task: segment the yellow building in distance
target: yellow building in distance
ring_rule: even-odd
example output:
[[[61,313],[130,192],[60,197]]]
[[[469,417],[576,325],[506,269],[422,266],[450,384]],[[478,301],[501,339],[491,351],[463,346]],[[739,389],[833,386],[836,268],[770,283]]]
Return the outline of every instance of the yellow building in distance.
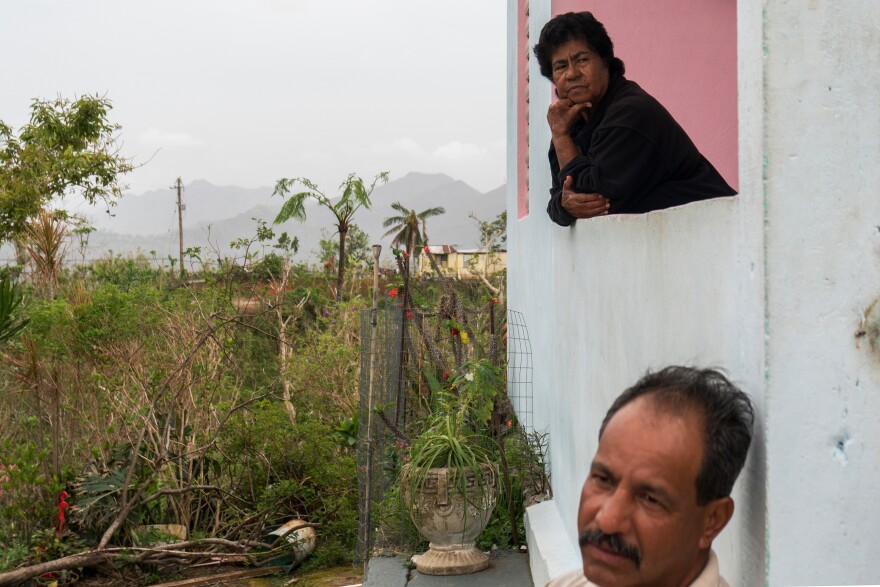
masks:
[[[477,273],[488,276],[507,269],[507,249],[488,250],[483,248],[460,248],[454,245],[429,245],[428,249],[435,258],[438,265],[443,273],[448,276],[460,279],[477,279]]]

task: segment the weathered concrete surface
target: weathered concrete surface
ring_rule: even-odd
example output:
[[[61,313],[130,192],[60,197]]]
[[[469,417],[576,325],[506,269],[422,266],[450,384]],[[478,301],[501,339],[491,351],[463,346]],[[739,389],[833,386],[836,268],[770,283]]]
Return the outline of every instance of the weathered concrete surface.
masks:
[[[815,0],[792,2],[768,2],[765,9],[766,97],[766,238],[768,377],[766,388],[768,585],[864,584],[880,582],[880,559],[876,555],[880,534],[880,357],[869,342],[858,335],[868,309],[880,296],[880,68],[880,3],[866,0],[839,2]]]
[[[408,566],[409,556],[398,555],[391,557],[377,556],[370,559],[368,564],[366,577],[362,587],[406,587],[409,573]]]
[[[534,587],[531,578],[527,553],[511,550],[497,550],[491,552],[489,568],[476,574],[451,576],[434,576],[422,574],[415,570],[408,570],[409,557],[399,555],[394,557],[375,557],[370,559],[366,581],[363,587]]]
[[[417,571],[412,571],[406,587],[533,587],[528,562],[528,555],[524,552],[504,550],[492,551],[490,558],[489,567],[485,570],[475,574],[452,576],[434,576],[421,574]]]

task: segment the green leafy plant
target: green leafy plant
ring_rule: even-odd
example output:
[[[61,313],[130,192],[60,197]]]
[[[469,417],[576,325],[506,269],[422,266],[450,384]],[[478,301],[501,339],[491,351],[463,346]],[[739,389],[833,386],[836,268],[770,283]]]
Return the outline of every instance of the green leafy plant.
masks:
[[[481,464],[487,462],[489,453],[484,447],[485,443],[483,437],[467,428],[459,414],[446,414],[432,421],[432,425],[417,438],[410,447],[408,455],[408,464],[414,468],[422,468],[445,467],[455,469],[475,469]]]
[[[118,154],[120,145],[116,134],[120,127],[109,120],[109,113],[112,107],[108,99],[98,96],[83,96],[74,100],[59,98],[48,100],[37,99],[32,102],[29,122],[16,134],[10,126],[0,121],[0,203],[0,242],[16,238],[23,233],[28,222],[56,198],[75,192],[91,204],[100,200],[112,205],[122,194],[124,187],[117,181],[120,176],[133,170],[133,163]]]
[[[75,488],[78,499],[72,511],[73,518],[78,524],[81,529],[97,535],[110,523],[118,510],[118,506],[125,484],[125,476],[124,463],[115,461],[116,470],[99,470],[95,467],[83,474]]]
[[[55,521],[57,495],[63,488],[63,484],[44,473],[44,463],[48,460],[49,450],[28,442],[14,442],[7,440],[0,447],[0,541],[30,541],[33,533],[42,527],[51,527]]]
[[[371,237],[355,224],[351,224],[346,239],[346,266],[353,271],[366,266],[372,262]],[[339,243],[328,230],[321,229],[321,238],[314,253],[324,270],[335,270],[338,261],[339,251]]]
[[[358,438],[359,417],[356,413],[355,417],[345,418],[334,430],[331,437],[338,442],[345,448],[352,448],[356,446]]]
[[[151,266],[150,259],[142,254],[126,257],[112,254],[94,261],[88,265],[87,272],[92,279],[101,284],[112,284],[118,286],[122,291],[127,291],[137,284],[158,284],[162,271]]]
[[[500,369],[485,359],[467,362],[451,376],[445,386],[429,373],[424,374],[431,388],[434,401],[430,415],[426,417],[416,437],[406,448],[400,479],[404,490],[403,495],[417,491],[424,487],[431,468],[446,468],[457,490],[463,494],[467,493],[468,480],[472,479],[478,487],[487,481],[484,472],[486,467],[493,468],[497,446],[491,436],[487,434],[493,410],[494,402],[500,383]]]
[[[57,285],[59,271],[65,255],[67,247],[66,239],[68,227],[64,219],[65,213],[52,213],[46,210],[42,210],[25,227],[23,238],[23,243],[32,261],[39,279],[47,290],[49,298],[54,297],[54,292]]]
[[[18,312],[21,306],[22,300],[21,294],[18,288],[13,282],[11,278],[4,277],[0,277],[0,343],[7,341],[19,333],[27,324],[29,320],[18,317]]]
[[[388,172],[383,172],[376,176],[368,188],[363,179],[352,173],[340,186],[342,193],[339,198],[332,198],[323,193],[312,181],[306,178],[281,178],[276,184],[273,194],[289,198],[282,206],[274,222],[278,224],[291,219],[306,221],[305,201],[312,198],[332,213],[336,220],[335,225],[339,235],[339,250],[336,301],[342,300],[346,259],[346,238],[351,227],[354,214],[362,207],[367,208],[371,206],[370,196],[378,183],[385,183],[388,179]],[[290,194],[297,184],[302,185],[307,190]]]

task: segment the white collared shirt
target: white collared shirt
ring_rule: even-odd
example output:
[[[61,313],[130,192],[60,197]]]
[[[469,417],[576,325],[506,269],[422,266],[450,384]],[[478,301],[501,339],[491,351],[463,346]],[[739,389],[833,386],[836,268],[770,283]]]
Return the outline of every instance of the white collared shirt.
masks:
[[[689,587],[729,587],[728,583],[720,576],[718,561],[714,551],[710,551],[709,559],[701,574],[691,583]],[[584,575],[582,569],[576,569],[576,570],[556,578],[547,583],[546,587],[599,587],[588,581]]]

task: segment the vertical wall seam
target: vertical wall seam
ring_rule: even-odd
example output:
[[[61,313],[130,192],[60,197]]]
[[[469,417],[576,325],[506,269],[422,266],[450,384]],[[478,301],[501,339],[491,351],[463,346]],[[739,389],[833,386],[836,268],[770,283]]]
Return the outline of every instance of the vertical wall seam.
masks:
[[[769,400],[771,376],[769,363],[770,355],[769,263],[768,244],[770,219],[769,214],[768,179],[769,155],[769,131],[768,126],[769,114],[768,81],[769,43],[767,30],[768,0],[763,0],[762,5],[761,32],[762,71],[761,82],[762,119],[761,125],[762,176],[761,187],[763,221],[762,242],[763,270],[763,292],[764,334],[763,338],[764,402],[763,435],[765,444],[764,451],[764,481],[765,485],[764,498],[764,563],[765,587],[770,587],[770,573],[771,557],[770,540],[769,483],[770,479],[769,472]]]

